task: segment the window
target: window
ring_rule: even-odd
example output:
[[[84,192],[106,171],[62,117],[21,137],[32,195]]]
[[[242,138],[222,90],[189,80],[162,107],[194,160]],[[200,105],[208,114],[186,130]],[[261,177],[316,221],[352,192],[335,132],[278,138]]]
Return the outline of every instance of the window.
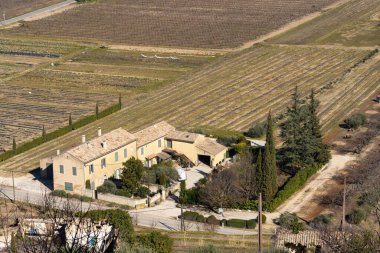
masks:
[[[76,167],[72,167],[72,174],[73,176],[77,176],[77,168]]]
[[[64,174],[64,166],[63,165],[59,165],[59,170],[61,174]]]
[[[161,139],[159,139],[158,142],[158,146],[160,149],[161,145]]]
[[[68,182],[65,182],[65,190],[68,191],[73,191],[73,184]]]
[[[143,155],[144,155],[144,147],[141,147],[140,150],[140,154]]]
[[[118,152],[115,152],[115,162],[117,162],[119,158],[118,157]]]
[[[89,167],[89,174],[95,173],[94,172],[94,168],[93,164],[90,164]]]
[[[103,158],[101,161],[101,168],[105,168],[106,166],[106,158]]]
[[[167,140],[167,146],[168,148],[172,148],[172,140]]]
[[[128,154],[128,151],[126,147],[124,150],[124,158],[127,158]]]

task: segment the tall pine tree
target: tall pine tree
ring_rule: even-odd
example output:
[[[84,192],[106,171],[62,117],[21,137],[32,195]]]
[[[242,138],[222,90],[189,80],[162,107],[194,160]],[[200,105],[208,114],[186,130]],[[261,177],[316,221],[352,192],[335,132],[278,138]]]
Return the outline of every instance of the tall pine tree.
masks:
[[[96,119],[99,119],[99,108],[98,103],[97,101],[95,111]]]
[[[73,130],[73,126],[71,112],[69,115],[69,126],[71,130]]]
[[[315,93],[314,90],[311,90],[310,98],[309,102],[307,106],[308,110],[308,118],[307,123],[309,132],[310,140],[309,142],[312,147],[311,150],[313,151],[312,155],[313,163],[318,163],[323,164],[327,163],[331,156],[328,146],[323,143],[320,122],[317,113],[319,102],[315,97]]]
[[[263,200],[267,202],[271,201],[274,197],[277,191],[277,177],[276,156],[275,145],[274,141],[273,130],[273,122],[271,117],[271,113],[269,111],[267,122],[266,141],[265,148],[263,156],[262,171],[263,175],[262,186],[262,192]]]

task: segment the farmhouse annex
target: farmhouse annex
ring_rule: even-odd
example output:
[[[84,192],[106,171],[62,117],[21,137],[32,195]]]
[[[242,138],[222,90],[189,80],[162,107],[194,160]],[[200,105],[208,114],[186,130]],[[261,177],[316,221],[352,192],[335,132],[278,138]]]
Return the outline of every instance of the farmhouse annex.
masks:
[[[62,153],[58,150],[55,156],[40,160],[40,166],[42,170],[46,170],[50,166],[52,169],[54,190],[63,190],[80,194],[84,192],[87,184],[87,188],[95,189],[99,186],[103,184],[104,180],[112,176],[119,178],[124,162],[132,157],[139,159],[148,167],[158,163],[163,160],[171,159],[173,154],[180,155],[190,162],[197,165],[201,162],[211,167],[215,167],[226,159],[227,148],[216,142],[216,139],[210,138],[203,135],[187,132],[179,131],[165,121],[164,121],[148,127],[133,134],[122,128],[116,129],[103,135],[100,128],[98,130],[98,136],[88,142],[83,134],[81,144]]]

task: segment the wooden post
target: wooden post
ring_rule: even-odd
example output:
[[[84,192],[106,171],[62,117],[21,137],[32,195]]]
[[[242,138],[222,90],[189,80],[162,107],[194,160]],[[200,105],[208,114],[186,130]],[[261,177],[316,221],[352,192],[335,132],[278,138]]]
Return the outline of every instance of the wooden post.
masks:
[[[258,253],[261,253],[262,251],[262,195],[263,194],[259,193],[258,214],[258,228],[259,232],[258,239]]]
[[[13,202],[15,202],[15,190],[14,177],[14,173],[12,169],[12,177],[13,191]]]
[[[346,175],[344,178],[344,184],[343,199],[342,217],[342,224],[341,222],[342,227],[341,228],[342,232],[344,232],[345,226],[345,218],[346,212],[345,208],[346,204]]]

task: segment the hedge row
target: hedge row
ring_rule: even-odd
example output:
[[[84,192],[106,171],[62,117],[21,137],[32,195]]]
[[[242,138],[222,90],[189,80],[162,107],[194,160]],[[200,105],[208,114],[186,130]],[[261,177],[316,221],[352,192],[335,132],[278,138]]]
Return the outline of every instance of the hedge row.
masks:
[[[50,141],[66,134],[75,129],[82,127],[95,121],[98,119],[105,117],[121,109],[120,104],[116,104],[98,113],[98,117],[94,115],[87,116],[78,120],[71,125],[66,126],[49,133],[47,133],[43,136],[34,139],[28,142],[24,143],[16,148],[15,153],[12,149],[0,155],[0,162],[8,159],[16,155],[24,152],[40,145],[48,141]]]
[[[254,219],[248,220],[236,219],[224,220],[226,219],[220,220],[219,220],[214,216],[212,215],[206,218],[202,215],[196,212],[189,211],[185,211],[183,214],[185,220],[200,222],[215,225],[220,225],[224,224],[224,225],[229,227],[240,228],[255,229],[258,220]],[[265,224],[266,217],[263,216],[263,220]]]
[[[303,187],[307,180],[319,170],[322,166],[323,165],[317,164],[314,165],[308,168],[303,169],[299,171],[291,178],[288,181],[285,185],[284,188],[277,193],[275,198],[268,204],[264,204],[264,208],[268,211],[272,212],[276,210],[279,206],[296,192]]]
[[[53,196],[65,198],[72,198],[77,199],[84,202],[91,202],[94,200],[91,197],[79,195],[80,194],[72,194],[68,193],[63,190],[55,190],[50,193]]]

